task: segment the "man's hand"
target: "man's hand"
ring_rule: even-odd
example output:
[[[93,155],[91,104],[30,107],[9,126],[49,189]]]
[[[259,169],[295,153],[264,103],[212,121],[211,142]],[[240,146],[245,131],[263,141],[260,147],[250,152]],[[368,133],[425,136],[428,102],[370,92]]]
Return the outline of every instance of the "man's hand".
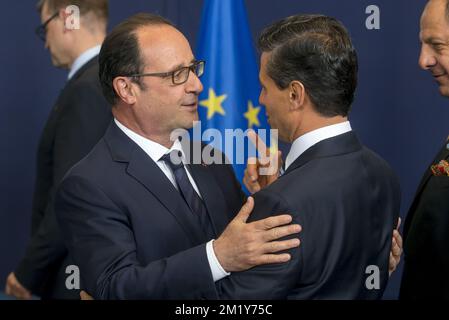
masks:
[[[31,298],[31,292],[24,287],[17,279],[14,273],[12,271],[8,276],[6,282],[5,293],[18,299],[26,300],[30,300]]]
[[[248,130],[248,137],[255,146],[261,157],[261,159],[252,157],[248,159],[247,168],[245,169],[243,182],[246,187],[252,194],[273,183],[279,177],[279,170],[282,165],[281,151],[277,151],[276,154],[271,154],[270,151],[265,144],[253,130]]]
[[[90,296],[87,292],[82,290],[80,293],[80,296],[81,300],[94,300],[92,296]]]
[[[390,277],[391,275],[396,269],[400,262],[401,256],[403,249],[403,241],[401,236],[399,232],[399,230],[401,223],[401,218],[399,218],[397,228],[393,231],[392,244],[389,261],[389,273]]]
[[[267,264],[288,262],[291,258],[289,253],[274,254],[274,253],[300,246],[300,240],[296,238],[282,241],[273,241],[278,239],[301,231],[301,226],[297,224],[290,224],[293,218],[289,215],[282,215],[270,217],[250,223],[246,223],[247,220],[254,207],[254,199],[249,196],[247,201],[236,216],[225,229],[218,239],[213,242],[213,246],[216,257],[223,268],[228,272],[243,271],[258,265]]]

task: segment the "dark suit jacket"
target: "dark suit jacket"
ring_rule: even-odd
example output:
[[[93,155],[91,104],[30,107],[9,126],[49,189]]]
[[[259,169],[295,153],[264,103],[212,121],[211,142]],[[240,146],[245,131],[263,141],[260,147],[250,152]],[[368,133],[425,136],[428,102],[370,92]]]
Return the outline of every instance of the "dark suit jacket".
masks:
[[[37,155],[36,176],[35,189],[33,199],[32,224],[32,237],[27,248],[26,254],[14,272],[20,282],[34,293],[40,295],[44,298],[72,298],[79,299],[79,291],[66,289],[65,282],[67,276],[65,272],[66,266],[71,264],[53,213],[54,194],[56,187],[70,167],[83,158],[93,147],[103,135],[112,118],[111,108],[103,96],[98,76],[98,64],[96,56],[85,64],[66,84],[50,114],[40,139]]]
[[[422,179],[404,224],[404,267],[400,293],[400,299],[449,299],[449,176],[433,176],[429,166]],[[433,165],[444,159],[449,160],[449,151],[446,146],[448,141],[444,145],[433,162]]]
[[[294,161],[283,176],[270,186],[255,194],[255,208],[250,218],[255,219],[265,218],[274,212],[289,213],[294,216],[294,221],[302,225],[303,229],[300,234],[301,244],[299,248],[290,251],[292,259],[289,263],[260,266],[241,273],[235,273],[218,283],[220,298],[242,299],[373,299],[381,297],[388,281],[388,265],[392,232],[397,221],[400,203],[400,191],[398,181],[388,164],[377,155],[361,145],[352,131],[320,142],[309,149]],[[366,269],[370,264],[380,267],[379,290],[368,290],[365,286],[365,281],[371,273],[365,274]]]
[[[80,269],[82,282],[86,290],[97,299],[187,299],[216,298],[216,292],[207,257],[205,244],[209,239],[204,234],[196,217],[192,214],[183,198],[152,159],[112,122],[105,135],[88,156],[72,168],[61,184],[56,197],[55,209],[69,250]],[[239,210],[244,200],[244,196],[230,164],[194,165],[188,167],[198,187],[214,226],[216,236],[222,232],[230,220]]]

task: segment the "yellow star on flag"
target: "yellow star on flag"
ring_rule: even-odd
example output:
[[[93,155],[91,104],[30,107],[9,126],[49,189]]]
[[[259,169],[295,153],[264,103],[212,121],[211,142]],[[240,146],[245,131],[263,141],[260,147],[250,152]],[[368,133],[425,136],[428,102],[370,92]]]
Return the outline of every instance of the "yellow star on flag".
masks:
[[[254,107],[251,101],[248,101],[248,110],[245,114],[244,112],[244,116],[248,121],[248,128],[250,128],[254,125],[258,127],[260,126],[260,123],[258,118],[258,114],[260,111],[260,107]]]
[[[226,99],[227,95],[225,94],[220,96],[216,96],[214,89],[210,88],[209,91],[209,95],[207,100],[204,100],[200,101],[200,105],[207,108],[207,119],[209,120],[213,117],[215,113],[218,113],[224,116],[225,112],[222,106],[223,101]]]

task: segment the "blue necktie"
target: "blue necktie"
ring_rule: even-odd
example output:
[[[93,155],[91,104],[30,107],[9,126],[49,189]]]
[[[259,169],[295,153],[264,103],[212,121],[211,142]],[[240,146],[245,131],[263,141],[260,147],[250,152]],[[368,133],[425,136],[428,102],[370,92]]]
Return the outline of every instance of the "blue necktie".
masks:
[[[181,152],[174,150],[167,154],[166,154],[160,158],[171,168],[174,175],[179,190],[182,196],[195,217],[198,219],[201,226],[206,235],[208,240],[215,238],[215,233],[206,208],[202,200],[193,187],[189,179],[185,168],[181,160]]]

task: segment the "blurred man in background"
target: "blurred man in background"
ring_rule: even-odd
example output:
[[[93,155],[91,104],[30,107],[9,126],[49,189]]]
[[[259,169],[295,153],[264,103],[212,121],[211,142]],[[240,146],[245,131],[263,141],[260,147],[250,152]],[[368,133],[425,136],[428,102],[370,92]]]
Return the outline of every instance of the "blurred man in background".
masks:
[[[37,5],[42,24],[36,31],[38,35],[44,42],[51,55],[52,62],[55,67],[69,70],[67,82],[50,114],[40,139],[37,155],[36,181],[33,199],[32,221],[31,225],[32,233],[25,255],[15,270],[8,275],[5,289],[6,293],[20,299],[29,299],[33,293],[43,298],[53,298],[62,299],[79,298],[79,292],[76,288],[66,287],[66,280],[68,276],[66,268],[71,264],[53,213],[53,200],[55,188],[70,167],[83,158],[99,140],[111,120],[112,115],[109,105],[103,96],[98,76],[98,54],[106,33],[108,17],[108,0],[40,0]],[[73,8],[79,9],[79,18],[76,13]]]
[[[449,163],[449,144],[446,140],[432,163],[426,170],[416,193],[405,222],[404,231],[404,250],[405,254],[403,275],[400,293],[400,299],[449,299]],[[429,0],[421,17],[421,24],[420,39],[422,44],[419,64],[421,68],[430,72],[439,86],[439,91],[441,95],[449,98],[449,0]]]

